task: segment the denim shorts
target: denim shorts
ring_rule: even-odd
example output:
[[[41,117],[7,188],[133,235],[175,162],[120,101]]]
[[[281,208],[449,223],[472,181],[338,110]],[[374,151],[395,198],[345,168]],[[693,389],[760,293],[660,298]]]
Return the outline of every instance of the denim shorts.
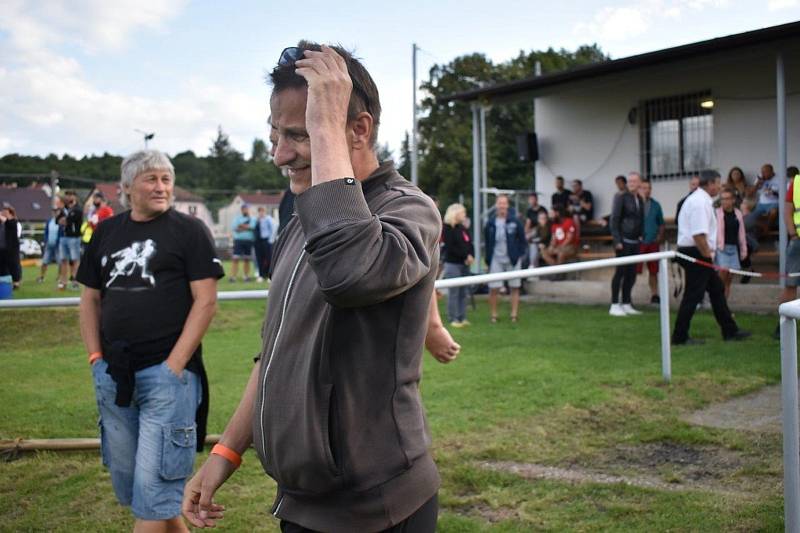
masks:
[[[518,270],[521,268],[521,259],[517,260],[516,264],[511,264],[509,259],[501,261],[496,258],[493,258],[490,265],[489,273],[495,273],[508,272]],[[521,278],[514,278],[507,281],[509,288],[521,288]],[[493,281],[488,283],[489,289],[496,289],[500,288],[504,285],[504,281]]]
[[[253,241],[249,240],[234,240],[233,249],[233,257],[236,258],[248,259],[251,257],[253,249]]]
[[[130,506],[135,518],[147,520],[166,520],[180,515],[184,483],[193,470],[197,440],[195,416],[202,394],[199,375],[185,369],[180,377],[174,374],[164,362],[136,372],[136,382],[130,407],[120,407],[115,404],[116,384],[107,372],[108,364],[100,360],[91,367],[100,419],[101,446],[103,463],[110,471],[112,483],[118,501],[123,505]]]
[[[46,265],[60,262],[61,258],[60,249],[59,251],[60,246],[58,242],[54,244],[47,244],[44,246],[44,250],[42,258],[42,264]]]
[[[60,260],[65,261],[79,261],[80,259],[81,245],[80,247],[81,241],[80,237],[62,237],[59,242],[59,252]]]
[[[723,249],[716,251],[714,263],[721,267],[731,269],[740,269],[739,250],[737,245],[733,244],[725,244]]]

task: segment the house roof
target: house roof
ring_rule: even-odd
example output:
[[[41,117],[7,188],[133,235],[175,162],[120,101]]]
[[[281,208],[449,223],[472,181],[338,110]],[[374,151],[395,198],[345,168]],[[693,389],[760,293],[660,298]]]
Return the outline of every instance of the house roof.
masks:
[[[51,199],[42,188],[38,187],[32,188],[20,188],[0,187],[0,207],[12,206],[15,210],[20,221],[27,222],[40,222],[47,221],[51,215]]]
[[[708,40],[609,61],[583,66],[568,70],[536,77],[502,83],[439,97],[437,101],[441,103],[452,101],[468,101],[508,96],[520,93],[529,92],[574,81],[592,78],[648,66],[678,61],[712,53],[768,43],[776,41],[800,37],[800,21]]]
[[[198,202],[203,203],[206,201],[202,197],[190,191],[176,185],[174,187],[173,194],[175,201],[194,202]]]
[[[258,192],[256,193],[241,193],[238,195],[246,204],[263,205],[274,205],[276,206],[280,204],[282,193],[268,194]]]

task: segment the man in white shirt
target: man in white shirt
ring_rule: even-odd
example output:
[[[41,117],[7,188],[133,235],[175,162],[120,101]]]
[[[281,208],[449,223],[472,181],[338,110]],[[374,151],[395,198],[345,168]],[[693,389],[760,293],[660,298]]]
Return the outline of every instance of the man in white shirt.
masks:
[[[715,318],[720,326],[724,340],[741,340],[750,336],[750,332],[740,330],[732,317],[724,296],[724,286],[716,271],[709,267],[683,260],[679,261],[686,273],[686,283],[672,337],[672,344],[703,344],[702,340],[689,337],[690,323],[697,306],[702,300],[704,293],[708,292]],[[712,197],[718,194],[720,187],[720,175],[714,171],[702,171],[699,178],[699,187],[687,197],[681,208],[678,220],[678,251],[712,265],[713,255],[716,248],[716,220]]]

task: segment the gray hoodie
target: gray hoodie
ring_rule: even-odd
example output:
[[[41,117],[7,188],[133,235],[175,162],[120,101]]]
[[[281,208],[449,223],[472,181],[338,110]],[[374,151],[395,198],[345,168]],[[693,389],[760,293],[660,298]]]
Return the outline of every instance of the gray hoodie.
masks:
[[[276,244],[267,314],[262,333],[261,370],[253,424],[254,444],[265,471],[278,482],[278,493],[272,511],[275,516],[320,531],[378,531],[404,520],[437,492],[441,480],[428,450],[430,440],[419,391],[422,349],[427,328],[427,315],[437,268],[441,217],[430,199],[396,172],[391,163],[384,163],[363,183],[349,177],[312,187],[296,198],[296,213]]]

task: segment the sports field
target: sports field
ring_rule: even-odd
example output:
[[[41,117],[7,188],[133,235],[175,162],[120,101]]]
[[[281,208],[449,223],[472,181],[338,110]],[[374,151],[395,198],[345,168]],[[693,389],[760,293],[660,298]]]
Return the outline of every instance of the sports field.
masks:
[[[563,530],[588,531],[778,531],[783,529],[781,435],[706,428],[687,424],[681,417],[703,406],[780,381],[779,344],[770,338],[776,317],[738,314],[737,321],[755,334],[747,343],[723,343],[709,311],[696,314],[692,334],[709,340],[704,347],[676,347],[673,351],[673,384],[666,386],[661,383],[657,312],[651,310],[641,317],[611,318],[606,308],[548,304],[522,306],[519,323],[489,324],[485,302],[479,301],[477,310],[470,312],[471,327],[452,331],[464,348],[457,362],[443,366],[426,354],[422,389],[433,436],[433,448],[442,475],[440,532]],[[3,367],[0,394],[0,437],[96,437],[96,412],[88,367],[78,331],[76,308],[41,310],[0,310],[0,362]],[[128,531],[133,523],[128,513],[115,503],[109,480],[96,453],[31,454],[0,466],[1,531]],[[220,432],[236,405],[258,347],[264,302],[223,302],[204,344],[212,394],[210,433]],[[217,496],[228,509],[220,528],[230,531],[278,531],[277,522],[267,514],[275,489],[249,451],[240,470]],[[16,297],[42,296],[53,289],[28,283]]]

